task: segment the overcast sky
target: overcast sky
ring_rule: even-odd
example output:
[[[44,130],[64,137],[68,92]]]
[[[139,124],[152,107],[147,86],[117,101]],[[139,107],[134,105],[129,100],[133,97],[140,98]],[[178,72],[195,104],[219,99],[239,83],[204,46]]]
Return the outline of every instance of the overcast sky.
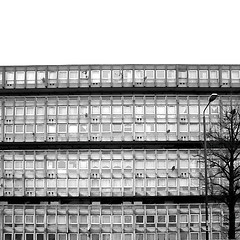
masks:
[[[80,64],[153,63],[193,63],[240,64],[240,5],[239,0],[234,1],[210,0],[145,0],[64,0],[0,0],[0,65]]]

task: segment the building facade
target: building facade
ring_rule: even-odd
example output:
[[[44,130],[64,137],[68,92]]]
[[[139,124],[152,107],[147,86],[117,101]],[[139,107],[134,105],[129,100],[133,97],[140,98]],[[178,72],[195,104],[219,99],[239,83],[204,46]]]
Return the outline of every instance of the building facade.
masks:
[[[7,240],[196,240],[204,240],[206,236],[204,196],[205,192],[204,179],[204,165],[201,157],[203,150],[203,110],[208,103],[209,96],[214,92],[220,96],[210,105],[206,112],[207,127],[218,122],[224,106],[240,104],[240,65],[66,65],[64,66],[8,66],[0,67],[0,112],[1,116],[0,129],[0,154],[1,158],[0,183],[0,239]],[[226,209],[223,204],[216,203],[210,197],[209,208],[209,239],[223,239],[224,235]]]

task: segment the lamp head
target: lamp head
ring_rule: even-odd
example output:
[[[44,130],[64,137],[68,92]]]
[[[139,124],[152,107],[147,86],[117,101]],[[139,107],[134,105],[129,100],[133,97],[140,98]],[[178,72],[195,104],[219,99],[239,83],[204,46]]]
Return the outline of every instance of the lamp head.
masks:
[[[211,96],[209,98],[209,103],[213,102],[218,96],[218,94],[216,93],[215,93],[211,94]]]

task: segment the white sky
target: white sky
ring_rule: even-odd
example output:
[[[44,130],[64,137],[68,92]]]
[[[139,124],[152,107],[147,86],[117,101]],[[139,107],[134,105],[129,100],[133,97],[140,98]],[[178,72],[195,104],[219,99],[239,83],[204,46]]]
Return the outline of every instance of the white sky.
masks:
[[[145,0],[40,0],[0,0],[0,65],[25,65],[54,64],[79,64],[156,63],[191,63],[240,64],[240,0],[227,0]]]

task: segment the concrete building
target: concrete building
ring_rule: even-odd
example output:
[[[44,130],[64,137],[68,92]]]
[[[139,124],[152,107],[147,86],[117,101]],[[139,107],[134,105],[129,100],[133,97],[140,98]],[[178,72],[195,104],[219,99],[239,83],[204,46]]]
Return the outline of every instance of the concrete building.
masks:
[[[205,239],[204,174],[204,165],[200,157],[203,147],[203,127],[202,114],[211,93],[216,93],[220,96],[210,105],[206,113],[207,127],[217,122],[222,110],[221,106],[240,103],[240,65],[66,65],[64,66],[8,66],[0,67],[0,112],[1,116],[0,129],[0,153],[1,157],[0,186],[0,239],[7,240],[190,240]],[[223,239],[222,228],[225,223],[224,206],[209,199],[209,211],[210,215],[209,232],[210,239]]]

